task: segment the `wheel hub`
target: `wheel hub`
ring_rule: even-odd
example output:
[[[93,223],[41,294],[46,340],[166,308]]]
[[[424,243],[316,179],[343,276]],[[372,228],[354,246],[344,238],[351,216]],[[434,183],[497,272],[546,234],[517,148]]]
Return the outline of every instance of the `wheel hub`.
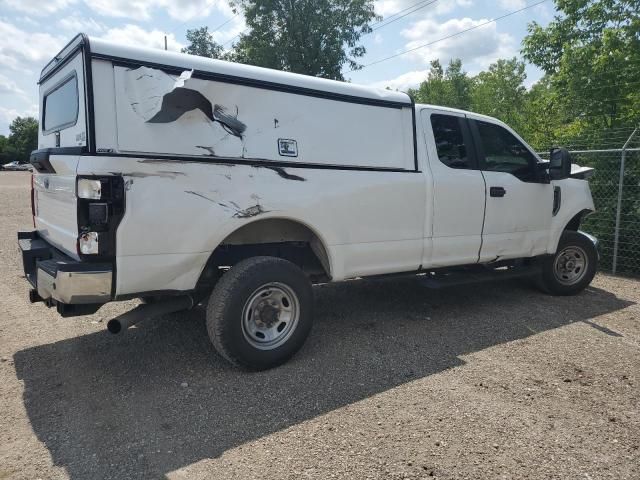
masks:
[[[244,305],[242,315],[242,328],[244,337],[253,347],[263,350],[269,350],[277,348],[287,341],[293,333],[299,320],[300,310],[298,297],[289,286],[278,282],[274,282],[262,286],[251,294]]]
[[[280,314],[280,309],[268,303],[264,302],[260,302],[255,312],[255,320],[257,325],[263,327],[270,328],[275,325],[279,318]]]
[[[554,275],[560,284],[567,285],[573,285],[581,280],[586,274],[588,263],[588,258],[585,252],[582,248],[575,246],[571,246],[563,249],[556,257],[554,264]]]

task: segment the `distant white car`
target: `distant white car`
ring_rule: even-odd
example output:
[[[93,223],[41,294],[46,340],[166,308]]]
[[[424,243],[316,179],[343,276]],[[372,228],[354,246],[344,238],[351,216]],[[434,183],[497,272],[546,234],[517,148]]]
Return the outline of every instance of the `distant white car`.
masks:
[[[17,161],[13,161],[2,166],[3,171],[4,170],[19,171],[30,171],[31,169],[31,165],[29,164],[22,164]]]

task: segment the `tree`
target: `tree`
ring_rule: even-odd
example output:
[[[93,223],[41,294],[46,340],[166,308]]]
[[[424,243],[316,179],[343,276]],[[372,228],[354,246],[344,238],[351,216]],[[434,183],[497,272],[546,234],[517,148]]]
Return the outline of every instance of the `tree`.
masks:
[[[9,140],[6,136],[0,134],[0,166],[13,160],[15,156],[15,149],[10,145]]]
[[[352,69],[360,68],[356,60],[366,53],[365,47],[359,43],[361,36],[372,31],[369,22],[376,18],[373,0],[236,0],[233,4],[235,9],[243,11],[249,33],[241,35],[230,59],[238,62],[332,79],[343,80],[342,69],[344,65]]]
[[[566,144],[562,139],[562,116],[558,114],[558,106],[559,102],[557,93],[552,85],[548,76],[545,76],[534,84],[527,93],[523,110],[523,123],[521,135],[538,151],[546,151],[550,146],[554,146]]]
[[[469,109],[471,104],[471,90],[474,83],[463,70],[461,59],[452,59],[444,71],[439,60],[432,60],[430,71],[426,80],[420,84],[417,90],[411,90],[407,93],[417,102],[464,109]]]
[[[32,117],[16,117],[9,126],[10,134],[7,140],[7,152],[11,152],[14,156],[13,160],[17,160],[21,162],[28,162],[30,154],[32,151],[37,149],[38,139],[38,120]]]
[[[523,56],[546,72],[545,85],[536,91],[534,108],[554,106],[549,113],[553,118],[550,128],[553,132],[550,142],[572,146],[579,149],[600,148],[619,148],[640,120],[640,7],[638,0],[555,0],[556,7],[560,14],[545,28],[534,22],[528,26],[529,33],[523,43]],[[591,185],[599,215],[587,218],[584,229],[603,239],[602,260],[605,265],[611,261],[611,243],[615,215],[617,208],[616,197],[610,192],[617,187],[617,176],[609,174],[617,168],[610,156],[587,156],[577,158],[578,162],[595,167],[598,180]],[[640,248],[640,238],[627,221],[620,231],[620,245],[619,256],[632,259]],[[634,219],[640,217],[640,191],[627,187],[620,213],[622,219]],[[624,179],[626,185],[638,185],[640,181],[640,167],[638,162],[629,162]]]
[[[509,60],[501,59],[489,66],[488,70],[480,73],[474,78],[474,84],[471,90],[471,110],[498,118],[520,132],[526,127],[525,106],[527,99],[527,92],[524,86],[525,75],[525,64],[514,57]]]
[[[181,52],[210,58],[219,59],[225,58],[225,54],[222,46],[213,40],[213,35],[209,32],[208,27],[205,26],[200,28],[187,30],[186,37],[190,44],[186,47],[181,49]]]
[[[587,135],[591,144],[602,143],[603,137],[590,135],[589,131],[611,129],[628,126],[637,120],[640,110],[640,96],[637,86],[640,82],[640,12],[638,0],[624,1],[602,0],[556,0],[556,8],[561,13],[545,29],[533,21],[528,27],[529,33],[523,42],[523,53],[526,58],[545,72],[552,87],[558,92],[557,105],[566,125],[573,125],[575,132],[582,136]]]

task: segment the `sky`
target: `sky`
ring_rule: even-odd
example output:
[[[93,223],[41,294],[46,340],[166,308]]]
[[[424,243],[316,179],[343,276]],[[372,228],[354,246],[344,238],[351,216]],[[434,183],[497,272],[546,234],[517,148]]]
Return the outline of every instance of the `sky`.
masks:
[[[124,44],[164,48],[164,35],[168,36],[168,49],[178,51],[187,43],[185,36],[187,29],[208,26],[215,40],[229,48],[238,35],[246,29],[242,15],[235,15],[226,0],[0,0],[0,134],[7,135],[9,123],[17,116],[38,116],[38,77],[42,68],[75,34],[82,32]],[[452,58],[462,58],[465,71],[474,76],[499,58],[519,57],[521,42],[527,32],[527,24],[533,21],[545,26],[554,16],[554,6],[551,0],[506,18],[373,65],[369,64],[454,34],[535,3],[540,0],[375,0],[375,11],[386,19],[373,26],[374,31],[361,39],[368,52],[359,62],[367,67],[357,71],[345,71],[345,78],[354,83],[403,90],[416,86],[426,77],[431,59],[439,59],[444,65]],[[538,80],[542,73],[530,64],[527,68],[527,87]]]

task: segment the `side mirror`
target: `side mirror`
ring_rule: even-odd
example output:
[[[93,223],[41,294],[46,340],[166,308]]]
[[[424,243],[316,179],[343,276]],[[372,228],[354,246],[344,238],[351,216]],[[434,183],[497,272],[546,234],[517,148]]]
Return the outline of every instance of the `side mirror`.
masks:
[[[571,173],[571,157],[567,149],[561,148],[552,148],[550,152],[549,173],[551,180],[562,180],[570,177]]]

